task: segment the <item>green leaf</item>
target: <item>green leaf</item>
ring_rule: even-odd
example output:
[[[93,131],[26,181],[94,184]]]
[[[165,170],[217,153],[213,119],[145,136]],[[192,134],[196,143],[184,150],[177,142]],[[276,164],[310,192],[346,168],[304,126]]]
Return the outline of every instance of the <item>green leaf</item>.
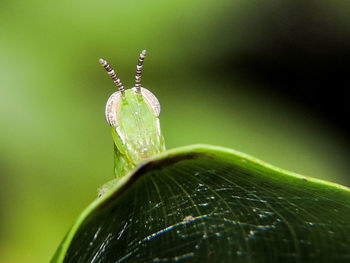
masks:
[[[73,226],[60,246],[52,262],[174,262],[178,261],[195,262],[297,262],[306,261],[329,262],[350,261],[350,191],[346,187],[284,171],[244,154],[231,150],[212,146],[194,145],[165,152],[141,166],[133,173],[121,178],[115,188],[104,197],[96,200],[84,211]]]

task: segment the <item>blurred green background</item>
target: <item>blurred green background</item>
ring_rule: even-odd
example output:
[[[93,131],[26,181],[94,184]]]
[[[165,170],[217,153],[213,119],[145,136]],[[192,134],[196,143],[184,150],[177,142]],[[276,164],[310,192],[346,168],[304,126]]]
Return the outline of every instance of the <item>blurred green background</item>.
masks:
[[[335,66],[341,67],[349,37],[349,4],[345,1],[298,1],[282,3],[278,1],[183,1],[120,1],[116,0],[84,1],[16,1],[2,0],[0,6],[0,74],[1,84],[0,129],[0,216],[0,253],[2,262],[47,262],[51,258],[64,235],[82,210],[96,197],[96,188],[113,177],[113,152],[110,130],[104,118],[104,105],[115,87],[97,61],[101,56],[112,64],[126,87],[132,88],[138,54],[144,48],[149,52],[144,66],[143,85],[157,96],[162,105],[161,124],[168,148],[197,143],[202,143],[226,146],[252,155],[279,167],[307,175],[349,185],[349,146],[347,134],[343,125],[345,118],[340,121],[333,116],[343,117],[342,95],[337,88]],[[325,93],[318,87],[325,75],[334,80]],[[332,99],[336,106],[326,101]],[[301,80],[307,76],[307,83]]]

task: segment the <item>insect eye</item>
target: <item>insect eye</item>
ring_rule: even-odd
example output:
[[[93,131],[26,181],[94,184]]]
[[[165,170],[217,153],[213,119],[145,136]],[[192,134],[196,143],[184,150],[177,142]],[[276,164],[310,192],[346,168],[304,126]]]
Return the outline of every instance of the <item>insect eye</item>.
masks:
[[[118,115],[117,111],[120,107],[119,108],[121,101],[122,103],[122,95],[120,91],[116,91],[118,92],[114,92],[109,98],[106,104],[105,112],[105,116],[107,121],[110,126],[118,126]]]
[[[148,90],[144,88],[141,87],[141,92],[142,96],[147,104],[148,104],[155,116],[158,117],[160,113],[161,109],[160,104],[158,100],[154,94]]]

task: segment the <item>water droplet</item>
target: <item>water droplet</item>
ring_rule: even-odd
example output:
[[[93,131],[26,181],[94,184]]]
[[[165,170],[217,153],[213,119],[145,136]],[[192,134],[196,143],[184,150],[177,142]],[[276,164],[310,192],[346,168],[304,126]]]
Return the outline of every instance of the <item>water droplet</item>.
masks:
[[[193,215],[189,215],[189,216],[184,217],[183,222],[186,223],[187,223],[194,220],[195,219],[191,216]]]

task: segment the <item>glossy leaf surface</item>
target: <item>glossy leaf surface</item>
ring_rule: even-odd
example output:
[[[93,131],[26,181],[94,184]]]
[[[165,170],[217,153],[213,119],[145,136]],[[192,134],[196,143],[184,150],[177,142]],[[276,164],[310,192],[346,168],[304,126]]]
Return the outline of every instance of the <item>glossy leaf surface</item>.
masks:
[[[112,192],[94,202],[84,211],[70,231],[59,248],[52,262],[238,262],[299,262],[303,261],[330,262],[350,260],[350,190],[345,187],[287,172],[235,151],[212,146],[197,145],[168,151],[138,168],[134,173],[122,178]]]

